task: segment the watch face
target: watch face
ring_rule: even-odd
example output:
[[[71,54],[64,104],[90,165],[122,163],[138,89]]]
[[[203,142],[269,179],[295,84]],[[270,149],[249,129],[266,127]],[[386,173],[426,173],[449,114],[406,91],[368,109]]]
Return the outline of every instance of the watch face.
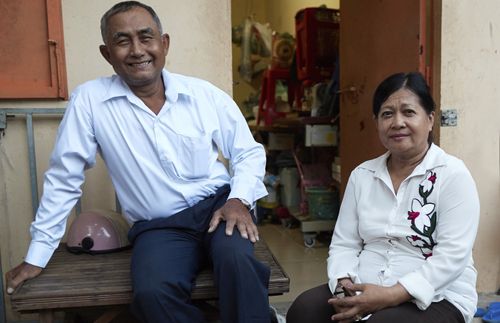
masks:
[[[246,200],[239,198],[240,202],[248,209],[250,209],[251,206],[250,203],[249,204]]]

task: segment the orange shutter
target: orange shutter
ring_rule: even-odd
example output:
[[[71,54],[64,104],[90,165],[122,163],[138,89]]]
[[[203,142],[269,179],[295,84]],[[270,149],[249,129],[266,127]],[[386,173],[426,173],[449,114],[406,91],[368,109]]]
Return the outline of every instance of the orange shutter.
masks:
[[[0,47],[0,99],[33,99],[48,98],[67,99],[67,87],[62,20],[61,0],[0,0]]]

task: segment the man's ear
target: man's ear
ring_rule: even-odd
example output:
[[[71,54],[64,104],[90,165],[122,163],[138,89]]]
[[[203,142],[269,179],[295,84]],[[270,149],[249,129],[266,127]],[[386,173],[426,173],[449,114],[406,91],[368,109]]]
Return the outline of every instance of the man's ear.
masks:
[[[105,58],[107,62],[111,64],[110,58],[110,54],[108,49],[106,45],[100,45],[99,48],[101,55]]]
[[[169,35],[166,33],[164,33],[161,37],[162,42],[165,54],[165,56],[167,56],[169,48],[170,40]]]

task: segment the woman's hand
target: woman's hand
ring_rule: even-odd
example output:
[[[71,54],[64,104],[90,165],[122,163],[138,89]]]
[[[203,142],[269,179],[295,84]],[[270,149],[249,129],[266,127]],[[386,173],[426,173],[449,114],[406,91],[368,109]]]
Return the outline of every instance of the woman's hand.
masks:
[[[337,314],[346,312],[350,310],[352,306],[344,306],[340,305],[330,302],[331,300],[339,298],[348,297],[356,295],[356,292],[352,290],[353,283],[351,279],[349,278],[339,278],[337,286],[334,295],[334,297],[328,301],[333,307],[335,311]],[[341,321],[341,323],[347,322],[351,322],[353,320],[344,320],[346,321]]]
[[[342,323],[347,322],[352,322],[358,320],[367,315],[388,307],[396,306],[411,299],[411,295],[399,283],[390,287],[384,287],[372,284],[354,284],[350,285],[347,283],[346,289],[361,293],[354,296],[349,296],[342,298],[333,298],[328,301],[335,309],[339,308],[341,310],[338,313],[332,316],[332,320],[336,320]]]

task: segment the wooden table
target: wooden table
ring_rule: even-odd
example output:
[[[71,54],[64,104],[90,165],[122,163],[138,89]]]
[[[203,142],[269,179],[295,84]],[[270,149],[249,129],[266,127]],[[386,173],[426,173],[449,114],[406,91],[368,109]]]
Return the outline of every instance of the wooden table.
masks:
[[[11,303],[12,309],[21,313],[37,312],[40,317],[40,322],[46,323],[54,321],[54,312],[84,307],[95,307],[130,304],[132,296],[132,290],[130,278],[130,264],[131,250],[107,254],[94,255],[82,254],[76,255],[67,251],[65,246],[61,245],[54,254],[49,263],[40,276],[27,282],[11,296]],[[255,244],[255,254],[257,259],[270,266],[271,272],[269,287],[269,295],[279,295],[289,291],[289,278],[278,263],[264,242],[261,241]],[[192,299],[203,300],[217,299],[217,292],[214,285],[212,271],[207,268],[198,275],[195,288],[192,294]]]

